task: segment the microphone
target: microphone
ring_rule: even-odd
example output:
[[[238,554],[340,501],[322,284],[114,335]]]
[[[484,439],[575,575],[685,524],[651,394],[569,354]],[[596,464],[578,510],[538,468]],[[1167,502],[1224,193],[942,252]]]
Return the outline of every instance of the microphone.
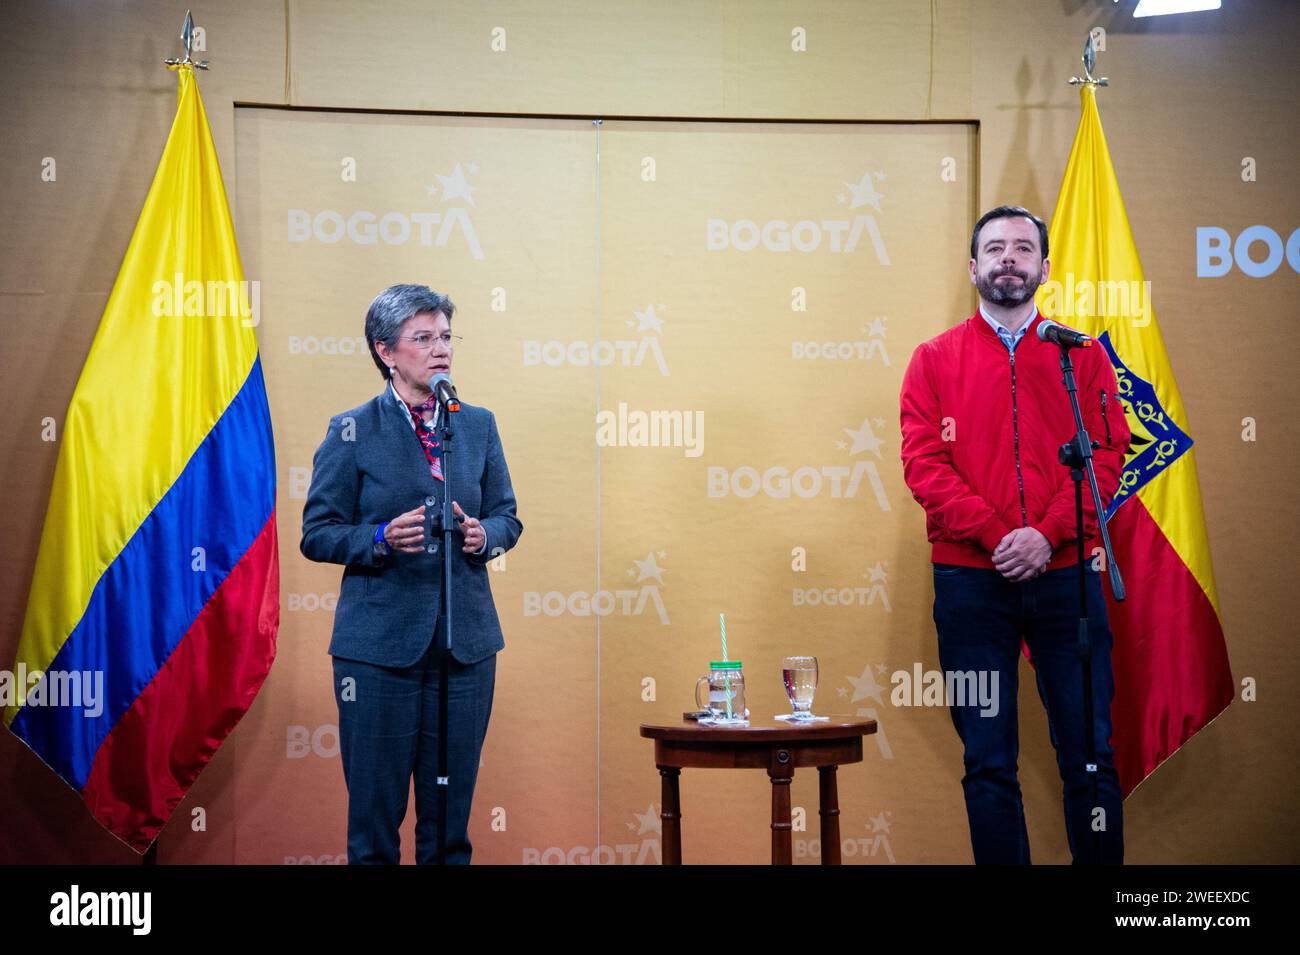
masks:
[[[1037,334],[1040,339],[1066,349],[1084,347],[1089,347],[1095,339],[1048,319],[1044,318],[1037,327]]]
[[[456,390],[450,377],[444,373],[438,373],[429,380],[429,387],[441,407],[450,412],[459,412],[460,406]]]

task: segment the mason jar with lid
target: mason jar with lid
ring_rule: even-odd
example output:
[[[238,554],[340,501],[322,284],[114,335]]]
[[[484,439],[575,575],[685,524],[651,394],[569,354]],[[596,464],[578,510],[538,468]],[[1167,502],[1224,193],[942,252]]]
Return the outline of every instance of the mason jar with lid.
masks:
[[[727,720],[745,720],[749,715],[746,707],[744,679],[741,660],[731,661],[711,661],[709,675],[698,678],[695,692],[697,709],[708,711],[710,719]],[[707,700],[703,699],[701,691],[707,687]]]

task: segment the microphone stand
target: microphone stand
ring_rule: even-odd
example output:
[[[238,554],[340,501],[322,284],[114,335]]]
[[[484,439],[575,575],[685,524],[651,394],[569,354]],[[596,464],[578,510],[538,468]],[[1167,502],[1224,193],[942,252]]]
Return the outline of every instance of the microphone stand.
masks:
[[[455,523],[452,504],[451,462],[453,431],[452,413],[459,411],[459,402],[444,400],[440,395],[438,433],[444,496],[441,516],[443,567],[441,578],[441,607],[444,618],[443,633],[437,651],[439,676],[438,751],[437,785],[438,823],[436,865],[446,865],[447,819],[449,780],[448,752],[449,742],[449,675],[452,641],[453,609],[452,564],[453,530]]]
[[[1116,601],[1125,601],[1126,593],[1108,532],[1094,468],[1093,450],[1100,445],[1090,439],[1084,424],[1077,395],[1077,386],[1068,346],[1058,343],[1063,382],[1069,396],[1076,425],[1076,434],[1070,441],[1062,445],[1058,452],[1059,461],[1068,468],[1074,481],[1079,595],[1078,650],[1081,659],[1087,760],[1085,767],[1090,783],[1091,805],[1095,808],[1098,802],[1097,747],[1092,687],[1091,659],[1092,655],[1088,612],[1082,481],[1087,477],[1096,511],[1113,593]],[[1099,865],[1102,860],[1101,831],[1093,827],[1094,858]]]

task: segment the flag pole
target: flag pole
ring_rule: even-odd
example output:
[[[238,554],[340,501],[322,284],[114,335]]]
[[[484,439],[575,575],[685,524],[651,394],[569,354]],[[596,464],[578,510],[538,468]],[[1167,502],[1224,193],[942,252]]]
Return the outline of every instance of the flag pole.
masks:
[[[185,65],[205,71],[209,69],[209,62],[205,60],[196,61],[192,58],[194,25],[191,11],[187,10],[183,23],[180,38],[184,45],[184,58],[168,58],[164,62],[168,69],[174,69]],[[158,865],[158,853],[161,834],[160,832],[141,856],[140,864],[144,866]]]
[[[1104,549],[1104,556],[1116,601],[1124,601],[1126,594],[1109,536],[1092,460],[1092,450],[1098,444],[1089,438],[1084,425],[1068,347],[1060,345],[1060,364],[1064,383],[1074,414],[1077,430],[1073,439],[1061,447],[1059,454],[1061,464],[1069,468],[1075,491],[1076,538],[1078,587],[1078,651],[1080,659],[1085,748],[1085,775],[1088,780],[1093,817],[1099,806],[1098,764],[1092,665],[1093,659],[1092,622],[1089,617],[1084,527],[1083,484],[1085,480],[1089,483]],[[1090,31],[1081,56],[1084,77],[1070,77],[1069,84],[1092,89],[1109,85],[1108,78],[1094,76],[1092,72],[1096,64],[1096,51]],[[1122,859],[1105,860],[1102,832],[1094,823],[1092,827],[1090,863],[1094,864],[1119,863]],[[1078,852],[1071,839],[1072,851]]]

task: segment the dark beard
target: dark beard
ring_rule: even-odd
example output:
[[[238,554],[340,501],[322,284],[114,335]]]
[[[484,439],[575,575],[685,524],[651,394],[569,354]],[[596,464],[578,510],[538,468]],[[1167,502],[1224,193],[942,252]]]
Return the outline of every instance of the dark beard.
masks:
[[[1017,306],[1031,299],[1034,295],[1040,283],[1036,277],[1031,278],[1027,273],[1014,270],[1002,270],[980,277],[977,282],[977,288],[982,298],[988,303],[1001,306]],[[1016,275],[1022,280],[1020,285],[1000,285],[995,280],[1002,275]]]

